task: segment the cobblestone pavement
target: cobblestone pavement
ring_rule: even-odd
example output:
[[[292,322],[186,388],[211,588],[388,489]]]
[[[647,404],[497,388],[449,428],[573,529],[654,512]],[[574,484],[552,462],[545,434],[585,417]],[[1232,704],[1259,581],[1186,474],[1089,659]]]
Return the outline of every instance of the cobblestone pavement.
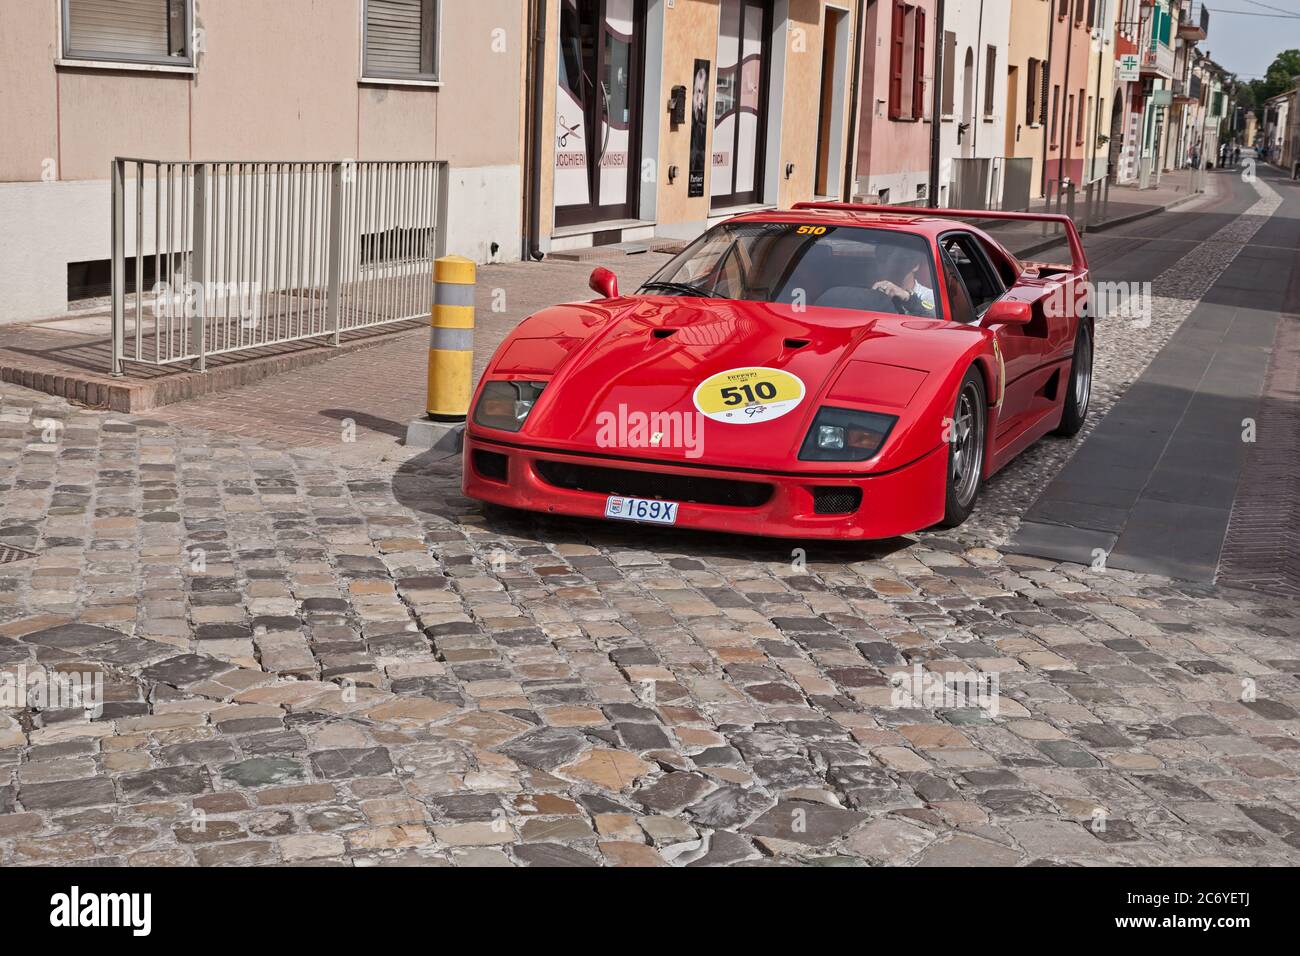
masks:
[[[487,513],[457,495],[456,462],[420,457],[392,468],[71,407],[0,385],[0,536],[36,555],[0,566],[0,660],[6,671],[102,672],[106,707],[90,722],[79,708],[6,709],[0,723],[0,865],[87,862],[144,865],[241,863],[683,865],[742,863],[1293,863],[1300,859],[1299,607],[1251,595],[1018,558],[935,534],[871,549],[817,546],[805,554],[779,544]],[[911,672],[996,678],[996,706],[901,696],[890,676]]]
[[[105,706],[92,721],[72,702],[0,700],[0,865],[90,862],[141,866],[306,863],[366,865],[1081,864],[1293,864],[1300,861],[1300,604],[1256,594],[1006,555],[989,546],[1068,453],[1068,442],[1048,442],[984,500],[972,524],[869,546],[803,545],[487,512],[461,497],[454,458],[377,456],[372,445],[302,447],[151,418],[92,412],[0,384],[0,691],[51,671],[102,674]],[[1119,393],[1139,370],[1115,351],[1099,365],[1098,394]],[[984,700],[936,696],[915,675],[958,683]],[[1156,330],[1176,328],[1175,308],[1157,288]]]

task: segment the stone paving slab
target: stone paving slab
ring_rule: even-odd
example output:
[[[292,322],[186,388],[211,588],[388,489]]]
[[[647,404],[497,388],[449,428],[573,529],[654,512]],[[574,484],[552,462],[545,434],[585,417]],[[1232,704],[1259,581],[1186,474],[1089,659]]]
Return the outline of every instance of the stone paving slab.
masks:
[[[0,384],[0,541],[36,556],[0,566],[0,671],[101,673],[104,711],[91,721],[77,705],[0,710],[0,865],[88,863],[143,866],[304,864],[661,866],[862,863],[871,865],[1162,864],[1292,865],[1300,859],[1300,606],[1277,598],[1010,555],[934,533],[867,547],[780,543],[489,512],[460,497],[457,461],[426,455],[395,463],[360,460],[72,407],[35,393]]]

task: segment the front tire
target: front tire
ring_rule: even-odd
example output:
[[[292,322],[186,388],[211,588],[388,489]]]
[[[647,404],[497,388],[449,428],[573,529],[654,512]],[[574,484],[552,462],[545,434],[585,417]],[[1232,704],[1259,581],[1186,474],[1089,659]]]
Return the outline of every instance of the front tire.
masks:
[[[1072,364],[1066,392],[1062,419],[1054,434],[1063,437],[1073,437],[1081,430],[1087,418],[1090,403],[1093,372],[1093,356],[1092,337],[1086,319],[1081,319],[1076,339]]]
[[[951,421],[949,440],[949,458],[944,517],[940,523],[941,528],[954,528],[963,523],[973,511],[981,489],[987,430],[987,406],[984,380],[973,366],[966,374],[959,389]]]

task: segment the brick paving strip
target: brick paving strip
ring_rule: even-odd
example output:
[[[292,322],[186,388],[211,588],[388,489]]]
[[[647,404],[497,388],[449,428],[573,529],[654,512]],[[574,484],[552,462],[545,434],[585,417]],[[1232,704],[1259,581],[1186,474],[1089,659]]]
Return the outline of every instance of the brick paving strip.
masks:
[[[1279,864],[1300,861],[1299,605],[1288,601],[1116,571],[1105,573],[964,545],[955,535],[791,554],[788,545],[485,512],[459,496],[456,462],[422,456],[403,462],[354,461],[329,449],[295,449],[80,408],[0,384],[0,542],[36,555],[0,566],[0,669],[49,667],[103,674],[105,710],[89,722],[78,707],[6,708],[0,715],[0,865],[87,862],[146,866],[344,862],[356,865],[1028,864]],[[924,674],[996,679],[996,710],[908,696],[891,679],[916,667]]]
[[[1257,420],[1256,440],[1250,444],[1222,550],[1218,579],[1220,583],[1300,597],[1300,447],[1300,246],[1294,251],[1291,277],[1272,349]]]

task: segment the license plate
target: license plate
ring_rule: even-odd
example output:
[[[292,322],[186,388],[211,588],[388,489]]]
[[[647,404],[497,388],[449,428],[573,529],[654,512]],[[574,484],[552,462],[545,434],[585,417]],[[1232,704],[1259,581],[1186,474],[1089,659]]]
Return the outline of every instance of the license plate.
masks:
[[[679,503],[652,499],[645,499],[615,496],[607,498],[605,516],[611,519],[674,525],[677,519]]]

